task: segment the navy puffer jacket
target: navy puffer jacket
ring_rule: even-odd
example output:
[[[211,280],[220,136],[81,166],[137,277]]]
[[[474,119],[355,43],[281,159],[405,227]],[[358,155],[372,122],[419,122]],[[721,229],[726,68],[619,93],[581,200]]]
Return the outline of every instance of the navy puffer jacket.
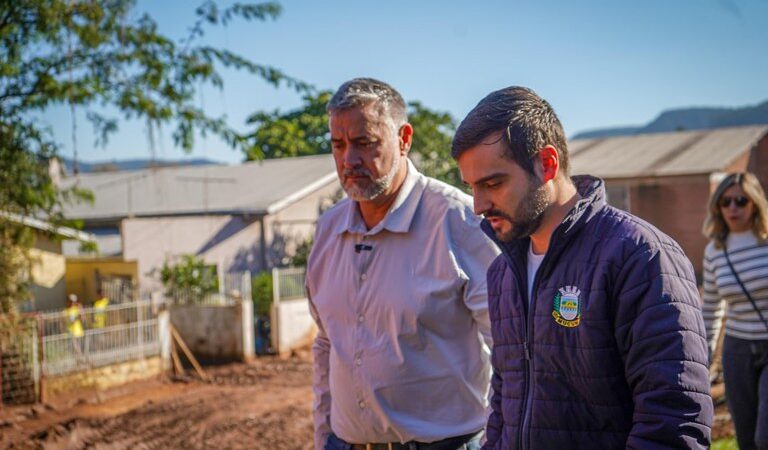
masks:
[[[492,407],[484,449],[624,449],[709,448],[713,408],[709,390],[707,346],[697,287],[691,263],[676,243],[653,226],[632,215],[607,205],[602,181],[595,177],[573,177],[582,198],[552,235],[550,246],[536,276],[529,308],[527,296],[526,257],[530,239],[499,245],[503,251],[488,271],[488,291],[493,340],[492,363],[494,369]],[[488,223],[483,224],[484,231],[496,239]]]

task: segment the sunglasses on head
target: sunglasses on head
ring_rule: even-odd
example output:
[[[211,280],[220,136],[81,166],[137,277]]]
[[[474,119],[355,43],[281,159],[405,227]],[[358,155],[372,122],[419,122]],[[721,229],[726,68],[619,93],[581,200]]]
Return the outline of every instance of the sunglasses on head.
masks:
[[[723,208],[728,208],[733,202],[737,208],[741,208],[745,207],[751,201],[746,197],[742,196],[730,197],[725,196],[720,198],[719,202],[719,206]]]

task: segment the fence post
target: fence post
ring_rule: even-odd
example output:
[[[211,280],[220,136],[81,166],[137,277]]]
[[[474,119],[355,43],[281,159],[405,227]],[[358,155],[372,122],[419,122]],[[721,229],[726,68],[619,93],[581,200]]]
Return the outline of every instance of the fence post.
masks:
[[[39,314],[35,314],[35,320],[37,335],[38,349],[36,370],[38,377],[38,399],[41,403],[47,400],[45,392],[45,370],[44,372],[45,359],[44,336],[41,318]]]
[[[144,326],[145,328],[144,319],[143,308],[145,305],[141,302],[137,302],[137,324],[138,340],[137,340],[140,351],[141,359],[143,360],[145,355],[144,342]]]
[[[270,309],[270,338],[273,351],[279,353],[279,320],[280,316],[279,312],[280,290],[280,281],[279,283],[280,273],[279,269],[275,267],[272,270],[273,298],[273,302]]]
[[[158,338],[160,342],[161,363],[163,371],[169,370],[171,365],[171,345],[172,341],[170,323],[170,314],[168,310],[163,310],[158,313]]]
[[[241,316],[242,338],[242,343],[243,349],[242,353],[244,362],[252,359],[255,352],[254,327],[253,302],[249,299],[244,299],[240,301]]]

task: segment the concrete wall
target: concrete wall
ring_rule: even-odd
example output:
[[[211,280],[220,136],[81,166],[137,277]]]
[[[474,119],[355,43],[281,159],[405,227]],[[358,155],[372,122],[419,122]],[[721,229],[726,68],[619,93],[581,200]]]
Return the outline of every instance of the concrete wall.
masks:
[[[237,304],[226,306],[204,305],[173,305],[170,309],[170,321],[195,356],[204,361],[220,361],[247,360],[254,355],[255,346],[252,301],[246,300]]]
[[[52,239],[43,233],[37,233],[34,247],[29,251],[33,261],[31,270],[32,284],[31,291],[34,301],[33,305],[35,309],[40,310],[57,309],[65,306],[66,302],[65,265],[65,258],[62,254],[61,242]]]
[[[106,257],[104,258],[67,258],[66,263],[66,274],[65,278],[66,282],[67,292],[76,294],[82,303],[87,306],[96,301],[97,279],[97,272],[100,276],[123,277],[136,281],[138,278],[138,265],[136,261],[126,261],[118,257]]]
[[[79,372],[58,377],[49,377],[44,380],[42,386],[42,398],[44,402],[54,396],[82,390],[95,389],[101,390],[139,380],[147,379],[163,374],[165,367],[161,356],[156,356],[125,362],[97,368],[83,372]]]
[[[282,356],[287,356],[294,350],[310,346],[317,333],[317,328],[309,312],[308,299],[294,299],[284,301],[272,306],[271,330],[272,334],[272,345],[276,352]]]

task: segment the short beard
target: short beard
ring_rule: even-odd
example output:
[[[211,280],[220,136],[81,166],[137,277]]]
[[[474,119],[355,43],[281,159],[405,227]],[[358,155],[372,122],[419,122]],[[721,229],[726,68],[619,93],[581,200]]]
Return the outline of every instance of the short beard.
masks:
[[[485,215],[490,216],[499,216],[509,221],[512,225],[511,231],[506,232],[497,232],[497,238],[503,242],[510,242],[517,239],[528,237],[538,229],[543,221],[544,213],[550,204],[547,191],[544,184],[539,182],[535,176],[530,176],[528,185],[525,196],[521,200],[515,212],[514,220],[506,214],[500,211],[490,211]]]
[[[343,188],[348,197],[354,201],[360,202],[367,201],[372,201],[381,195],[390,188],[399,169],[401,156],[396,153],[390,169],[386,174],[375,180],[372,180],[371,184],[365,187],[354,185],[348,187],[344,184]],[[370,172],[364,169],[362,174],[370,176]],[[343,176],[347,176],[353,172],[351,170],[349,173],[345,172]]]

